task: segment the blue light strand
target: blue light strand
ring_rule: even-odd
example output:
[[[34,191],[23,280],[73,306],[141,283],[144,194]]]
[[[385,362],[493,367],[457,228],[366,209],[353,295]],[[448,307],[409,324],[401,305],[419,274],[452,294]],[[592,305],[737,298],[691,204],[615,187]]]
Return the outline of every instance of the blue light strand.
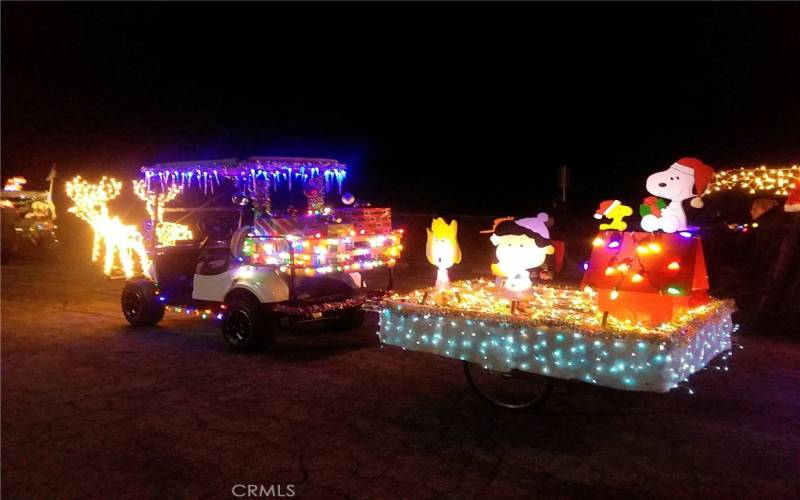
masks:
[[[478,363],[489,369],[504,371],[515,369],[566,379],[572,379],[622,390],[666,392],[686,382],[690,375],[703,368],[721,353],[727,353],[731,348],[731,333],[734,327],[729,313],[713,316],[706,321],[698,333],[684,342],[671,342],[662,338],[647,340],[632,338],[598,339],[588,334],[545,327],[537,329],[535,334],[503,321],[475,321],[465,315],[447,314],[433,315],[405,309],[401,306],[388,306],[381,311],[379,335],[382,344]],[[730,355],[723,354],[723,362]]]

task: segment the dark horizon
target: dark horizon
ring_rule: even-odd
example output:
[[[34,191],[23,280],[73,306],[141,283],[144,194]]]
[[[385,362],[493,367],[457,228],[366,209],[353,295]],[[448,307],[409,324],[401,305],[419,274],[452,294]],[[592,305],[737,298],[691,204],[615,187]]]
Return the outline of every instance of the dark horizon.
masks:
[[[155,162],[269,155],[334,157],[351,165],[348,186],[358,197],[392,205],[396,210],[486,214],[537,212],[557,195],[556,170],[562,164],[570,167],[569,200],[588,207],[607,197],[638,202],[645,194],[645,176],[682,156],[696,156],[719,168],[800,163],[800,98],[796,89],[800,76],[800,8],[796,5],[673,5],[669,6],[469,4],[457,10],[448,5],[396,5],[254,4],[226,6],[199,4],[2,4],[2,158],[3,176],[26,175],[33,186],[43,181],[52,163],[58,163],[62,181],[75,173],[135,178],[141,165]]]

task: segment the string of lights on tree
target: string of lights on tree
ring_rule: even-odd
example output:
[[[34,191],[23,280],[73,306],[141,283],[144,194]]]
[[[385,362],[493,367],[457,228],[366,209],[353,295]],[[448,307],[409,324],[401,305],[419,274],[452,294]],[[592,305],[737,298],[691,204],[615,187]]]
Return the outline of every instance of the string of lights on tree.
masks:
[[[754,168],[745,168],[717,171],[714,179],[709,185],[706,192],[711,194],[723,191],[741,190],[750,194],[767,193],[779,196],[787,196],[792,187],[795,180],[800,179],[800,169],[796,164],[788,167],[770,167],[762,166]]]

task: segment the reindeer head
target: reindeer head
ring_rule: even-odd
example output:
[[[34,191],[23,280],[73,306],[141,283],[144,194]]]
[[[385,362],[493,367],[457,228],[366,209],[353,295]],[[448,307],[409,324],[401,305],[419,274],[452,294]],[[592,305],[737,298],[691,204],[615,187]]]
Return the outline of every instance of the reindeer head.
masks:
[[[109,214],[108,206],[108,202],[119,195],[122,187],[122,183],[112,178],[102,177],[99,183],[95,184],[90,184],[79,176],[77,176],[71,181],[66,183],[66,188],[67,194],[74,204],[68,211],[87,221],[91,221],[103,217],[108,218]]]
[[[146,182],[142,180],[133,181],[133,189],[135,193],[146,205],[146,209],[151,218],[163,221],[163,209],[166,204],[174,200],[183,190],[182,186],[175,184],[171,185],[166,192],[160,195],[156,192],[147,190]]]

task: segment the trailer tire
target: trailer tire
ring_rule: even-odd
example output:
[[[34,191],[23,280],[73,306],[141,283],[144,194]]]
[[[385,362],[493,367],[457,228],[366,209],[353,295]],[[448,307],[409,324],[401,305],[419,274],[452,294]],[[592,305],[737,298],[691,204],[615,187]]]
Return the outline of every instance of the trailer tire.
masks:
[[[244,352],[256,350],[272,343],[274,335],[273,328],[273,322],[265,312],[257,298],[249,294],[242,293],[231,296],[226,302],[226,310],[222,324],[222,333],[225,340],[235,350]]]
[[[158,300],[155,284],[147,280],[137,280],[127,282],[122,292],[120,301],[123,314],[128,322],[135,327],[153,326],[159,323],[163,318],[165,310],[165,306]]]

